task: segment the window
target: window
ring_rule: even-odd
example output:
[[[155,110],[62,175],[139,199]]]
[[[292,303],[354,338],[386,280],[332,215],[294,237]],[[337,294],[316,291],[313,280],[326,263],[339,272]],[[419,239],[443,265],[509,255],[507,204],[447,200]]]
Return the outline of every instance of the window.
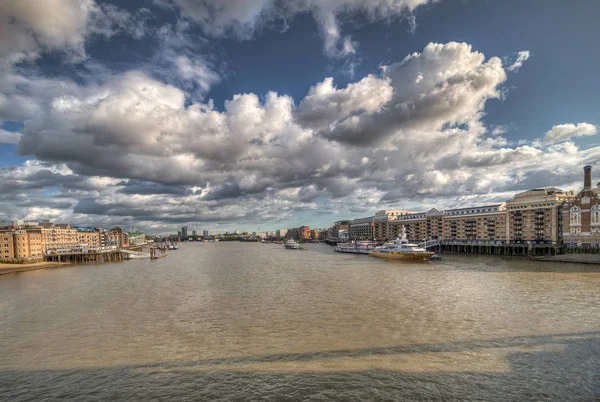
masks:
[[[579,207],[575,206],[570,209],[570,225],[581,225],[581,210]]]
[[[9,254],[9,250],[5,250],[5,254]]]
[[[594,225],[600,225],[600,205],[594,205],[591,209],[591,224]]]

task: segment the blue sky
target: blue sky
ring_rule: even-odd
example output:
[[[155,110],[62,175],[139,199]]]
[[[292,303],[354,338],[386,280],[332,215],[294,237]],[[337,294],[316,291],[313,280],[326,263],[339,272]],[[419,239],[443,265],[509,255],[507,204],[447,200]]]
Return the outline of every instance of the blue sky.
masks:
[[[520,1],[400,0],[395,3],[376,0],[309,1],[171,0],[136,1],[60,0],[47,2],[48,12],[40,12],[36,0],[10,1],[0,12],[2,31],[12,34],[0,44],[0,219],[49,219],[94,225],[134,225],[152,232],[170,232],[183,224],[214,230],[271,230],[303,224],[325,228],[337,219],[367,216],[382,208],[422,209],[501,201],[530,187],[553,186],[578,189],[583,164],[595,165],[600,152],[598,106],[600,55],[598,50],[600,3],[589,1]]]

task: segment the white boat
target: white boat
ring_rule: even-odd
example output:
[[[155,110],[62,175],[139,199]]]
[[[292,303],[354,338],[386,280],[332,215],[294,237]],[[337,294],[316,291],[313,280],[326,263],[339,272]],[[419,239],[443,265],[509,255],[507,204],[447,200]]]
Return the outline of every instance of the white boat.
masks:
[[[360,254],[368,254],[378,246],[378,243],[373,241],[351,241],[351,242],[339,244],[334,247],[334,251],[338,252]]]
[[[390,259],[412,261],[429,261],[435,253],[430,252],[416,244],[410,244],[406,237],[406,230],[403,226],[402,230],[402,234],[401,238],[388,242],[381,246],[377,247],[370,252],[369,255],[375,257]]]
[[[293,240],[291,239],[284,244],[284,248],[287,249],[300,249],[300,245]]]

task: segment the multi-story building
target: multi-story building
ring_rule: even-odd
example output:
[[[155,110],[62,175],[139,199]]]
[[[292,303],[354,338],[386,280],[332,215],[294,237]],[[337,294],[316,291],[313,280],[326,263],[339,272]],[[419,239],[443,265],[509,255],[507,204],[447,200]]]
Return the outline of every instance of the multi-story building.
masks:
[[[320,239],[319,238],[321,231],[320,229],[313,229],[311,230],[310,231],[310,238],[314,240]]]
[[[197,230],[193,230],[192,233],[192,235],[195,239],[198,235],[198,234]]]
[[[396,220],[398,216],[402,215],[406,215],[411,213],[405,210],[382,210],[377,212],[373,218],[373,237],[378,240],[388,239],[392,238],[388,232],[388,221]]]
[[[348,228],[348,235],[351,240],[368,240],[373,239],[373,216],[369,217],[356,219],[351,221]]]
[[[203,230],[203,237],[208,237],[209,235],[209,231],[207,230]]]
[[[541,188],[527,191],[515,195],[513,199],[506,202],[508,233],[507,239],[513,243],[544,243],[558,245],[560,241],[559,235],[563,227],[561,209],[563,203],[572,201],[575,197],[571,192],[566,192],[557,188]]]
[[[309,239],[310,237],[310,227],[308,226],[300,226],[302,227],[288,229],[286,233],[286,237],[291,239],[298,240],[302,240]]]
[[[2,231],[0,234],[0,259],[11,260],[15,258],[14,251],[14,233],[11,231]]]
[[[564,203],[562,209],[562,228],[563,242],[567,247],[588,248],[600,248],[600,183],[597,184],[596,188],[592,188],[592,170],[591,166],[584,166],[584,185],[582,190],[575,196]]]
[[[183,226],[181,232],[182,239],[183,238],[187,240],[188,236],[188,228],[187,226]]]
[[[443,220],[443,240],[471,240],[494,241],[506,241],[508,237],[506,207],[504,203],[500,204],[445,210]]]
[[[341,220],[334,222],[334,224],[332,230],[332,237],[337,238],[339,237],[339,231],[342,230],[348,230],[349,228],[350,220]]]
[[[80,245],[86,245],[92,248],[101,247],[101,239],[100,232],[94,228],[88,227],[77,227],[75,228],[77,235],[77,243]]]
[[[428,238],[427,229],[427,212],[421,212],[419,213],[413,213],[397,216],[396,220],[388,221],[387,226],[388,239],[393,239],[399,237],[403,226],[405,227],[408,240],[412,242],[421,242]]]
[[[427,234],[426,239],[429,240],[433,239],[438,240],[443,239],[443,225],[444,211],[436,210],[438,209],[434,208],[427,213],[426,220],[426,230]]]
[[[126,248],[130,246],[130,239],[128,233],[124,232],[121,227],[115,227],[108,232],[108,240],[109,246],[114,246],[122,248]]]
[[[42,246],[44,250],[52,248],[58,248],[68,246],[74,246],[78,244],[78,238],[77,231],[68,224],[40,223],[38,226],[41,231]]]

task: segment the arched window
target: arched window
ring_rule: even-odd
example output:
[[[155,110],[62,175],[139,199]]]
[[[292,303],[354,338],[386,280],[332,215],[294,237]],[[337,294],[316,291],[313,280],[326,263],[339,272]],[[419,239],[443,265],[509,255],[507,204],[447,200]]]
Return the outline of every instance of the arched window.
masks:
[[[591,209],[591,224],[594,225],[600,225],[600,205],[594,205]]]
[[[570,225],[581,225],[581,210],[579,207],[575,206],[570,209]]]

